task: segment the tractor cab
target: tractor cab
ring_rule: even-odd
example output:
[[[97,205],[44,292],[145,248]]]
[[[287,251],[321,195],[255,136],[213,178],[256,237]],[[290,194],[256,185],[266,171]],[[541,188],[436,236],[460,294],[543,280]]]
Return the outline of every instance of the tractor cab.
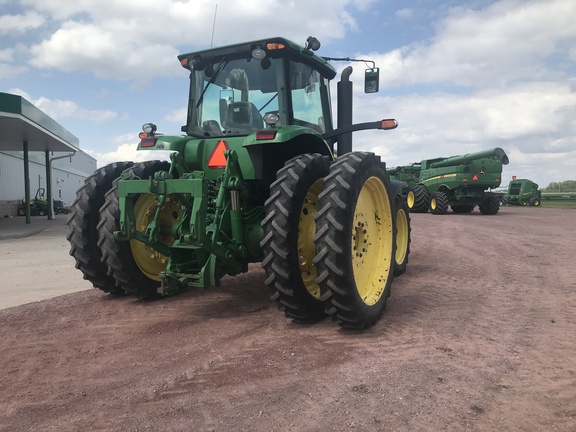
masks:
[[[200,137],[219,137],[248,135],[267,126],[298,125],[307,127],[320,134],[332,130],[329,82],[337,73],[327,61],[308,50],[282,38],[273,38],[182,55],[178,57],[183,67],[191,70],[187,124],[181,129],[189,135]]]

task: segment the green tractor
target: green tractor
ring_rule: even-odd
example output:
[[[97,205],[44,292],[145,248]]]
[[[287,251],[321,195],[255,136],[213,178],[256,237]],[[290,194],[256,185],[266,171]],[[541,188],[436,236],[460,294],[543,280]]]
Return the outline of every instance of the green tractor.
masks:
[[[530,180],[526,179],[513,179],[509,184],[504,199],[505,205],[537,206],[541,206],[541,192],[538,185]]]
[[[352,125],[352,68],[347,66],[338,85],[338,128],[332,125],[329,81],[337,75],[328,60],[313,53],[321,44],[310,36],[304,48],[284,38],[277,37],[179,55],[180,64],[190,73],[187,120],[180,135],[160,135],[152,123],[144,124],[138,150],[171,150],[170,161],[117,162],[98,169],[78,191],[69,222],[69,241],[76,266],[95,287],[112,294],[131,293],[143,298],[174,295],[185,289],[215,287],[223,276],[248,272],[248,264],[261,261],[272,296],[286,316],[300,322],[315,322],[330,314],[345,328],[367,328],[379,319],[385,307],[393,276],[403,273],[408,260],[410,241],[410,218],[397,186],[392,184],[379,157],[371,153],[352,151],[351,132],[367,129],[394,129],[398,123],[392,119]],[[367,69],[365,87],[367,93],[377,91],[378,69]]]
[[[48,214],[48,203],[45,197],[45,188],[38,188],[36,193],[34,199],[30,200],[30,216],[44,216]],[[26,216],[26,199],[22,197],[22,201],[18,207],[17,212],[19,216]]]
[[[503,149],[497,148],[489,150],[458,156],[431,159],[422,161],[418,184],[412,187],[407,196],[407,201],[410,211],[417,213],[425,213],[429,211],[433,214],[446,214],[449,205],[454,213],[471,213],[478,204],[481,213],[487,215],[493,215],[499,212],[501,196],[490,190],[498,187],[501,183],[502,167],[510,162]]]

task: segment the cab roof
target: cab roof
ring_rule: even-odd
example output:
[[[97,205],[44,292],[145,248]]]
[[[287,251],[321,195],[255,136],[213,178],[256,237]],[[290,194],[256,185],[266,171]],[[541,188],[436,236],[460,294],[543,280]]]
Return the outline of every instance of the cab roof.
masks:
[[[328,61],[309,50],[285,38],[279,37],[273,37],[264,39],[223,46],[179,55],[178,58],[183,66],[188,62],[192,63],[193,60],[212,64],[219,61],[223,58],[237,59],[240,58],[251,58],[253,49],[259,48],[263,50],[267,56],[273,58],[286,57],[308,65],[319,72],[322,76],[328,79],[333,79],[336,75],[336,71]]]

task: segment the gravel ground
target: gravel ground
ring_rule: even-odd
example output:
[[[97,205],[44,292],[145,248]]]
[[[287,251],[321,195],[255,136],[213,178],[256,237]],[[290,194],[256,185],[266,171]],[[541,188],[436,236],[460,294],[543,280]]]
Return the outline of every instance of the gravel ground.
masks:
[[[506,207],[496,216],[416,214],[412,216],[412,251],[407,273],[394,281],[386,313],[374,327],[362,332],[343,331],[330,319],[314,325],[295,325],[269,302],[262,269],[255,264],[247,274],[223,280],[221,288],[187,292],[179,296],[152,302],[129,297],[115,298],[94,289],[0,310],[0,370],[0,431],[345,431],[349,430],[370,431],[576,431],[576,262],[576,210]]]

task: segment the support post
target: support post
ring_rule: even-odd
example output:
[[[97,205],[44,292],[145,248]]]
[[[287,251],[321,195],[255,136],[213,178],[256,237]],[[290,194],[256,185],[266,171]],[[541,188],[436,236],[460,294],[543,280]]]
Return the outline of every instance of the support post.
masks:
[[[52,195],[51,168],[50,152],[47,148],[45,151],[45,160],[46,176],[47,202],[47,206],[48,210],[47,215],[48,220],[54,220]]]
[[[26,224],[31,224],[30,211],[30,189],[29,166],[29,158],[28,141],[24,139],[23,143],[24,163],[24,169],[25,191],[25,202],[26,220]]]

